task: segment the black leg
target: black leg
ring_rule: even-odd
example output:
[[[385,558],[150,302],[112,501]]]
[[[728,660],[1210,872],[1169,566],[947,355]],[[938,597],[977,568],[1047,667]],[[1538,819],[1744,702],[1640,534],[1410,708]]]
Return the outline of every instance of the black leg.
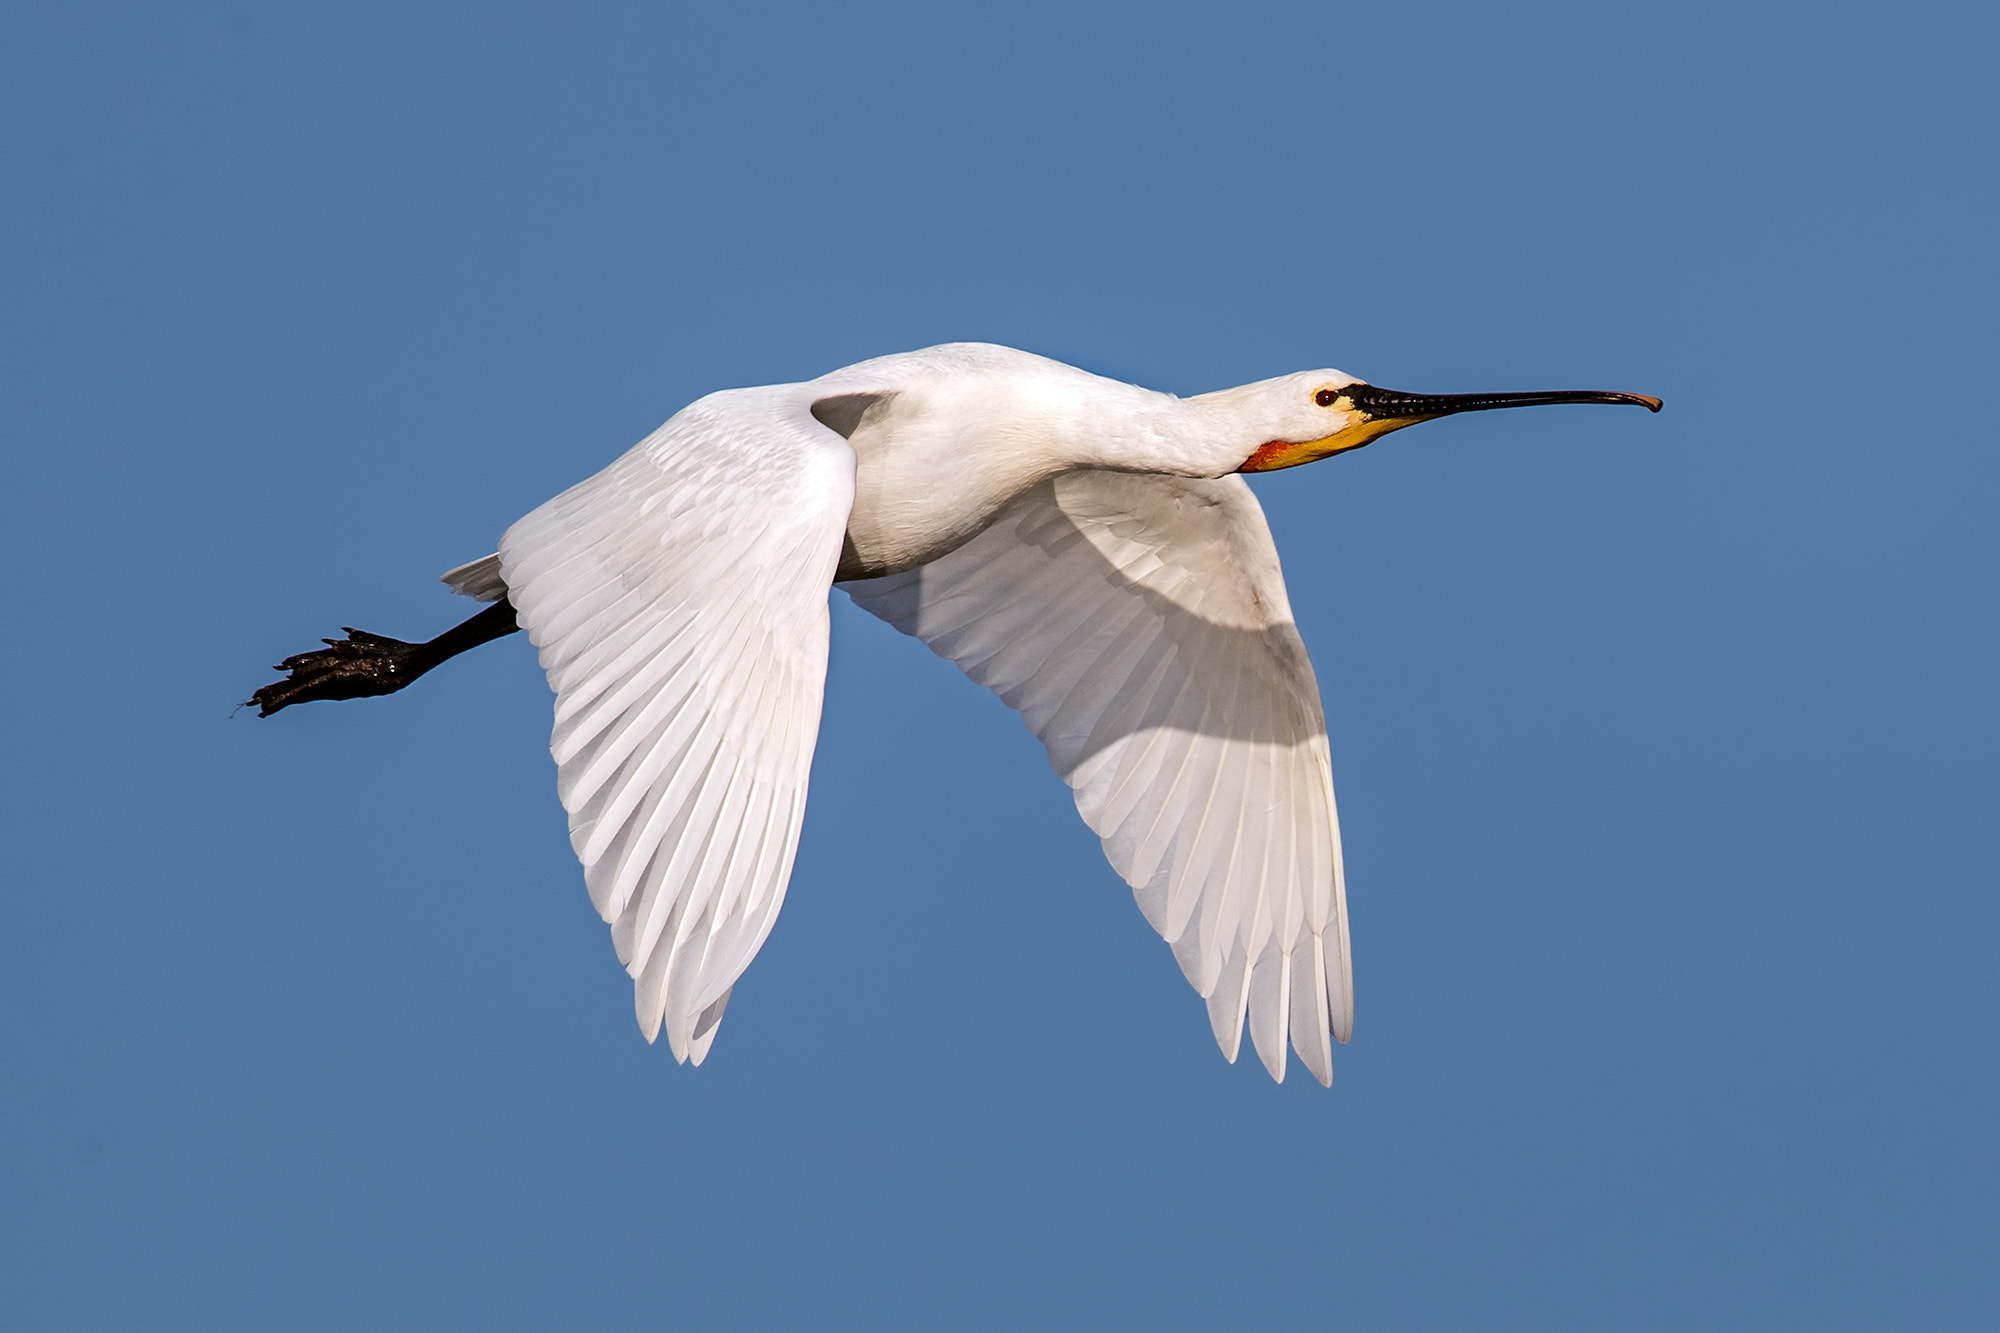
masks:
[[[290,673],[288,678],[259,689],[247,703],[258,707],[265,718],[293,704],[317,700],[345,699],[388,694],[404,688],[443,661],[518,629],[514,608],[504,598],[459,625],[425,643],[413,644],[346,627],[347,640],[323,640],[327,649],[291,656],[274,668]]]

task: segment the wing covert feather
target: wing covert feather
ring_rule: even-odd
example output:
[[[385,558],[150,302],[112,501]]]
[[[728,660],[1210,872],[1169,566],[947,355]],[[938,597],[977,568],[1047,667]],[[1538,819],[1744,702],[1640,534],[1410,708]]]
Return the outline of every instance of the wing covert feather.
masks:
[[[827,598],[853,498],[854,458],[848,442],[813,419],[806,385],[716,393],[691,405],[610,466],[522,518],[501,538],[497,572],[478,561],[446,578],[475,597],[501,583],[557,694],[551,743],[561,796],[589,891],[635,984],[635,1013],[649,1041],[664,1027],[676,1059],[702,1062],[735,982],[761,946],[782,903],[799,837],[829,651]]]
[[[1018,711],[1074,793],[1078,810],[1207,1005],[1218,1045],[1234,1061],[1246,1016],[1259,1054],[1274,1078],[1283,1078],[1286,1038],[1322,1084],[1331,1080],[1331,1043],[1351,1034],[1352,986],[1342,867],[1326,735],[1316,679],[1292,619],[1276,554],[1260,507],[1242,478],[1198,479],[1104,471],[1061,474],[1020,497],[972,542],[903,575],[842,583],[857,604],[924,642]]]

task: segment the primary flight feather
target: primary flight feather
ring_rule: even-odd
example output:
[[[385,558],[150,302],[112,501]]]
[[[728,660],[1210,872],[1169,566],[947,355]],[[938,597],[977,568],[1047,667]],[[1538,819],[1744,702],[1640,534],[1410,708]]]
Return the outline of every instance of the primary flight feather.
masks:
[[[826,670],[830,587],[952,661],[1022,715],[1146,915],[1206,1003],[1217,1043],[1233,1062],[1245,1023],[1271,1077],[1283,1078],[1287,1042],[1322,1084],[1331,1082],[1332,1045],[1351,1034],[1353,1000],[1340,844],[1320,697],[1261,509],[1238,472],[1276,470],[1361,447],[1388,431],[1458,412],[1562,402],[1660,403],[1640,395],[1594,392],[1435,396],[1383,391],[1335,370],[1313,371],[1186,399],[1115,382],[1011,348],[955,344],[867,361],[807,383],[721,391],[690,405],[609,467],[536,509],[504,532],[496,553],[444,575],[455,590],[495,605],[434,641],[416,645],[361,632],[280,664],[291,676],[255,693],[263,716],[300,701],[391,693],[456,653],[521,627],[529,634],[557,697],[551,745],[575,853],[634,985],[638,1023],[650,1041],[663,1030],[677,1059],[702,1063],[734,986],[776,921],[798,843]]]

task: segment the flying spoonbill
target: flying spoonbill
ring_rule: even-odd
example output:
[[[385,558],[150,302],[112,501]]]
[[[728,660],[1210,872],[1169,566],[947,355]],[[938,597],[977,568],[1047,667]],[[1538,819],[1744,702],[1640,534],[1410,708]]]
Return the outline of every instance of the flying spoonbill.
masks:
[[[784,898],[802,820],[827,666],[830,587],[946,657],[1020,713],[1207,1008],[1215,1038],[1233,1063],[1245,1021],[1270,1076],[1283,1079],[1287,1039],[1321,1084],[1331,1084],[1332,1042],[1349,1040],[1353,1006],[1345,890],[1326,732],[1315,677],[1292,617],[1267,521],[1241,473],[1282,469],[1349,452],[1403,427],[1459,412],[1566,403],[1663,404],[1645,395],[1595,391],[1430,395],[1383,390],[1336,370],[1307,371],[1182,400],[1001,346],[956,343],[867,361],[808,382],[716,392],[686,407],[619,459],[511,525],[492,554],[443,575],[454,591],[493,605],[426,644],[359,632],[279,664],[290,675],[253,695],[263,717],[300,702],[392,693],[461,651],[525,628],[556,695],[551,753],[588,890],[634,983],[638,1023],[650,1042],[664,1028],[676,1060],[703,1062],[734,985],[768,935]]]

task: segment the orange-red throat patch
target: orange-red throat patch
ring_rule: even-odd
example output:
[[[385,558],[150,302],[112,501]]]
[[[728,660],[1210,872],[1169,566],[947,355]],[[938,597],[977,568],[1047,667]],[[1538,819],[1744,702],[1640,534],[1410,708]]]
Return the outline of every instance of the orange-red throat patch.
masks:
[[[1427,415],[1363,420],[1355,423],[1330,436],[1303,442],[1275,440],[1260,446],[1236,471],[1245,473],[1272,471],[1304,464],[1363,447],[1385,434],[1430,419]]]

